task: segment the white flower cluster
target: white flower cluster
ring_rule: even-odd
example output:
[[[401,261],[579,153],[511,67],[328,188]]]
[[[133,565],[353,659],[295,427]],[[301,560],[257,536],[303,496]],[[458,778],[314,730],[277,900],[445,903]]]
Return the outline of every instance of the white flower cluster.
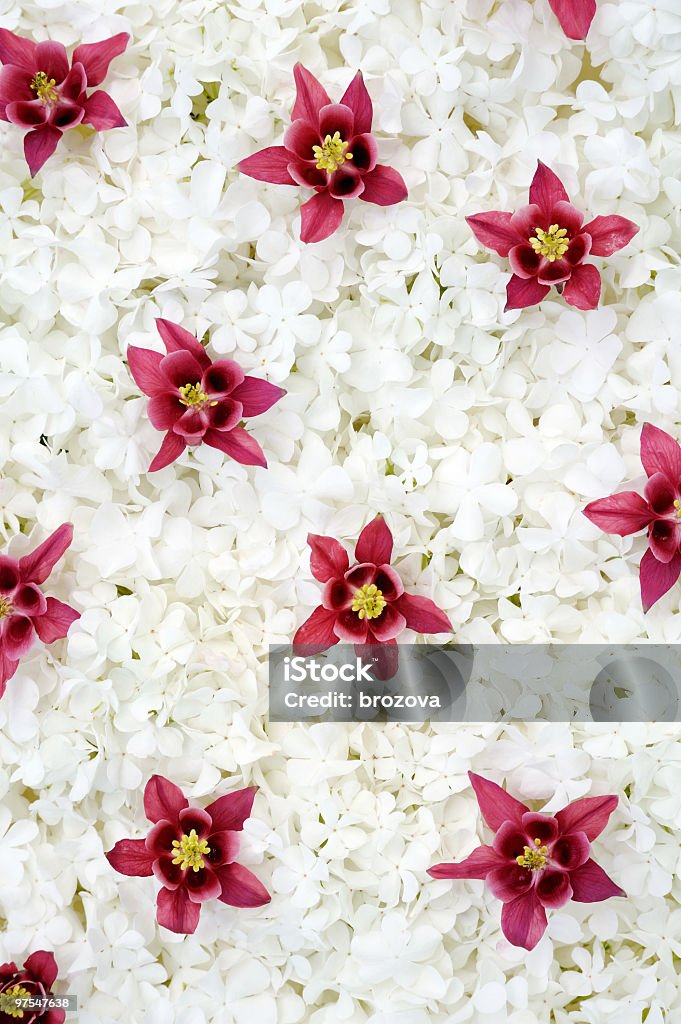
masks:
[[[320,599],[308,566],[307,532],[333,535],[351,547],[362,527],[379,511],[387,517],[409,591],[433,597],[464,642],[681,642],[678,587],[643,616],[637,569],[646,539],[606,536],[582,516],[583,505],[642,477],[638,437],[646,420],[679,437],[681,322],[681,139],[675,124],[681,103],[681,17],[676,0],[601,0],[586,45],[566,39],[546,0],[120,0],[0,0],[0,24],[20,35],[74,45],[129,31],[132,42],[112,66],[105,85],[130,126],[107,132],[69,130],[37,179],[28,178],[20,129],[0,124],[0,442],[3,551],[13,537],[28,551],[64,520],[75,524],[74,542],[50,581],[50,593],[83,612],[66,641],[31,649],[0,702],[0,963],[52,948],[60,968],[59,989],[79,996],[79,1024],[546,1024],[672,1024],[681,1018],[677,938],[681,924],[681,742],[673,726],[538,726],[268,725],[266,645],[287,642]],[[531,953],[510,946],[499,931],[499,904],[480,883],[430,881],[425,870],[436,861],[461,859],[486,835],[465,773],[471,768],[552,811],[587,793],[618,793],[621,802],[596,857],[629,898],[553,911],[546,935]],[[174,935],[154,922],[155,880],[118,876],[103,856],[118,839],[146,834],[142,788],[154,771],[169,777],[200,805],[242,784],[260,786],[240,855],[274,895],[258,912],[207,903],[194,936]],[[299,242],[301,191],[240,176],[237,161],[280,140],[291,113],[295,61],[311,69],[336,98],[360,67],[372,97],[381,162],[400,170],[410,190],[407,201],[387,209],[351,200],[339,232],[318,245]],[[161,350],[153,320],[160,315],[210,340],[212,351],[287,389],[287,396],[251,426],[270,468],[246,468],[204,445],[154,475],[145,471],[161,440],[124,360],[128,345]],[[555,292],[535,308],[503,314],[508,263],[477,245],[464,216],[523,205],[538,158],[559,174],[576,205],[590,216],[619,213],[641,227],[627,248],[603,262],[600,309],[570,310]]]

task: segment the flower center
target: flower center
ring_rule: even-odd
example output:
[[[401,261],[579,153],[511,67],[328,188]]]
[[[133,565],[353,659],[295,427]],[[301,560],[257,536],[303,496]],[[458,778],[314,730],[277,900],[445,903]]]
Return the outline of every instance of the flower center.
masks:
[[[204,867],[203,855],[210,854],[210,849],[205,839],[200,839],[193,828],[188,835],[184,834],[179,841],[173,839],[172,846],[176,851],[172,864],[179,864],[182,870],[190,868],[197,872]]]
[[[31,89],[36,92],[38,99],[44,102],[51,103],[57,100],[56,81],[48,78],[45,72],[41,71],[35,74],[30,84]]]
[[[360,619],[370,619],[377,618],[381,614],[387,603],[381,590],[374,584],[364,586],[357,590],[354,596],[352,604],[352,611],[356,612]]]
[[[527,868],[533,871],[541,870],[545,866],[548,856],[548,848],[542,844],[540,839],[534,839],[534,848],[528,846],[524,846],[524,853],[516,858],[517,863],[522,867]]]
[[[19,1000],[25,1000],[31,998],[31,992],[20,985],[16,985],[0,994],[0,1011],[10,1017],[15,1018],[23,1018],[24,1014],[24,1009],[18,1003]]]
[[[218,404],[217,400],[210,401],[208,394],[202,390],[200,383],[194,384],[187,384],[179,388],[179,392],[181,396],[180,403],[188,407],[201,407],[207,404],[213,407]]]
[[[317,161],[316,165],[317,169],[323,170],[332,173],[347,160],[353,160],[353,154],[346,152],[350,143],[342,141],[339,131],[335,131],[333,137],[327,134],[325,138],[322,146],[316,145],[312,147],[314,156]]]
[[[681,500],[677,499],[673,501],[673,505],[677,518],[681,519]]]
[[[5,598],[0,598],[0,620],[4,619],[12,613],[13,609],[13,604],[9,599]]]
[[[568,251],[570,241],[566,239],[567,229],[561,227],[557,224],[551,224],[547,232],[539,228],[535,229],[536,237],[529,239],[530,245],[536,253],[544,257],[551,263],[560,258]]]

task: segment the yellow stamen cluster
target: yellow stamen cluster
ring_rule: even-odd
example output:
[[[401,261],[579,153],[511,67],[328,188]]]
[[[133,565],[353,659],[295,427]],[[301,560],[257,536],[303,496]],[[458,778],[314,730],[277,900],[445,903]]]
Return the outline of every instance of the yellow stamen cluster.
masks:
[[[673,503],[673,504],[677,518],[681,518],[681,501],[677,499]]]
[[[12,613],[13,609],[13,604],[9,599],[5,598],[0,598],[0,620],[4,619]]]
[[[558,224],[551,224],[547,232],[539,228],[535,228],[536,238],[529,238],[530,244],[536,253],[546,258],[549,262],[553,262],[562,257],[568,251],[570,241],[566,239],[567,228],[560,228]]]
[[[32,993],[21,985],[16,985],[0,994],[0,1011],[10,1017],[20,1019],[24,1017],[24,1010],[19,1004],[19,1000],[25,1000],[31,998]]]
[[[195,384],[187,384],[179,388],[179,392],[181,396],[180,403],[188,407],[200,407],[207,404],[213,407],[218,404],[217,400],[210,401],[207,393],[203,391],[199,382]]]
[[[387,603],[381,591],[374,583],[370,585],[366,585],[357,590],[354,596],[352,604],[352,611],[357,613],[360,619],[370,619],[377,618],[381,614]]]
[[[347,151],[349,143],[342,140],[338,131],[332,136],[326,135],[322,146],[313,146],[313,154],[317,162],[315,167],[333,174],[346,160],[353,160],[353,154]]]
[[[56,85],[56,81],[48,78],[45,72],[39,71],[33,78],[30,84],[31,89],[35,91],[39,100],[50,103],[57,99]]]
[[[197,872],[204,867],[203,856],[210,853],[210,848],[205,839],[200,839],[193,828],[188,835],[184,834],[179,841],[173,839],[172,846],[177,851],[171,863],[179,864],[182,870],[190,868]]]
[[[534,849],[528,846],[524,846],[524,853],[516,858],[517,863],[522,867],[527,868],[533,871],[540,870],[545,866],[548,858],[548,848],[542,844],[540,839],[536,838],[534,841]]]

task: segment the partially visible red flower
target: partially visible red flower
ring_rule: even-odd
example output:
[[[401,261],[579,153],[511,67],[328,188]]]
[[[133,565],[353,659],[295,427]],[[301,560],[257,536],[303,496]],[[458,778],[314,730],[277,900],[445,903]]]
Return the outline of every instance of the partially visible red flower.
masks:
[[[88,95],[87,90],[104,80],[111,60],[125,50],[130,36],[124,32],[98,43],[82,44],[74,50],[71,65],[63,44],[52,41],[36,42],[17,36],[7,29],[0,29],[0,63],[4,65],[0,73],[0,119],[11,122],[29,131],[24,140],[24,151],[31,175],[35,175],[54,152],[64,132],[83,122],[98,131],[125,126],[126,122],[117,106],[105,91],[98,90]]]
[[[336,539],[326,536],[308,534],[308,543],[311,549],[310,565],[313,576],[324,585],[321,604],[299,628],[293,639],[294,646],[308,648],[310,653],[319,653],[341,641],[357,645],[358,649],[385,645],[396,648],[396,638],[406,627],[420,633],[437,633],[450,632],[452,628],[449,618],[429,598],[406,594],[401,578],[391,564],[393,537],[384,519],[378,515],[361,532],[355,548],[355,561],[351,567],[347,551]],[[385,672],[391,672],[386,661]],[[389,678],[385,674],[377,678]]]
[[[576,40],[585,40],[596,12],[596,0],[549,0],[550,5],[564,32],[570,38]]]
[[[63,1009],[51,1008],[23,1009],[15,1000],[41,999],[52,997],[52,986],[57,978],[58,970],[53,953],[42,950],[30,954],[20,971],[14,961],[0,965],[0,1024],[14,1024],[18,1019],[23,1024],[33,1024],[38,1021],[42,1024],[63,1024],[66,1015]]]
[[[157,898],[157,922],[175,933],[192,934],[198,925],[202,903],[216,898],[222,902],[239,908],[257,908],[270,902],[271,896],[253,873],[235,861],[240,849],[239,833],[250,814],[257,787],[245,788],[220,797],[204,809],[190,806],[179,787],[160,775],[153,775],[147,783],[144,794],[145,813],[154,826],[145,839],[121,839],[106,856],[111,866],[124,875],[144,877],[155,875],[162,885]]]
[[[164,319],[157,319],[156,324],[167,351],[166,357],[155,351],[130,346],[127,353],[131,373],[140,389],[151,398],[148,407],[149,417],[155,428],[168,431],[160,449],[149,467],[149,471],[156,471],[175,461],[187,447],[204,442],[230,456],[241,464],[266,466],[267,462],[260,446],[240,424],[243,417],[256,416],[266,411],[286,394],[285,390],[258,378],[247,376],[235,361],[228,359],[212,361],[199,341],[182,327]]]
[[[321,83],[299,62],[294,69],[297,94],[290,126],[284,135],[284,145],[269,147],[238,163],[239,171],[253,178],[277,184],[298,185],[313,189],[316,194],[301,207],[301,241],[318,242],[330,236],[340,225],[344,210],[344,201],[355,197],[382,206],[394,205],[407,197],[407,188],[400,174],[391,167],[378,164],[378,147],[372,132],[373,107],[361,73],[357,73],[338,104],[332,103]]]
[[[641,432],[641,460],[648,478],[643,496],[634,491],[625,491],[588,503],[583,515],[606,532],[626,536],[647,528],[649,546],[640,563],[640,586],[643,609],[646,613],[677,581],[681,572],[681,447],[668,433],[646,422]]]
[[[514,272],[508,284],[505,311],[531,306],[541,301],[554,285],[568,304],[583,310],[593,309],[598,305],[601,287],[600,275],[596,267],[585,262],[588,256],[608,257],[625,246],[640,228],[622,216],[598,216],[585,225],[583,215],[572,205],[561,180],[540,160],[529,190],[529,204],[513,214],[499,211],[476,214],[465,219],[480,243],[508,259]]]
[[[468,772],[484,820],[495,834],[492,844],[479,846],[461,863],[440,863],[427,871],[435,879],[484,879],[493,895],[502,901],[501,927],[506,938],[514,945],[531,950],[538,943],[547,926],[546,909],[562,907],[571,899],[577,902],[590,903],[625,894],[590,856],[591,844],[602,832],[619,801],[616,795],[589,797],[571,803],[553,816],[532,811],[493,782],[473,773]]]
[[[0,555],[0,698],[4,694],[7,682],[15,673],[20,660],[28,651],[34,642],[36,634],[44,643],[49,644],[66,636],[70,626],[81,614],[64,603],[52,597],[45,597],[40,588],[73,540],[73,525],[63,524],[33,552],[17,560],[7,555]]]

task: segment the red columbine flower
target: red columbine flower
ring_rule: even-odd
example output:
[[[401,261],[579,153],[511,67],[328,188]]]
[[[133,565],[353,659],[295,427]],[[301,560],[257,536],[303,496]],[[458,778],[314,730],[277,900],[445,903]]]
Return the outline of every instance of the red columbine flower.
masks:
[[[66,636],[70,626],[81,614],[53,597],[45,597],[39,587],[46,581],[55,565],[70,545],[73,537],[73,525],[64,523],[34,551],[18,560],[6,555],[0,555],[0,698],[4,694],[6,682],[15,674],[20,659],[28,652],[35,639],[35,634],[45,643],[49,644]]]
[[[642,428],[640,453],[642,463],[648,478],[643,496],[634,491],[625,491],[592,502],[583,510],[586,517],[606,532],[626,536],[647,528],[649,546],[640,563],[640,585],[643,608],[646,613],[674,584],[681,573],[681,447],[671,436],[647,422]]]
[[[333,104],[320,82],[299,62],[294,69],[297,94],[292,114],[292,123],[284,135],[284,146],[269,147],[238,163],[239,171],[257,179],[277,184],[298,185],[313,189],[317,193],[301,207],[301,241],[318,242],[330,236],[340,225],[344,211],[343,201],[355,197],[382,206],[394,205],[407,197],[407,188],[400,174],[391,167],[378,164],[378,148],[372,133],[373,106],[359,71],[338,104]]]
[[[351,567],[346,549],[334,538],[310,534],[307,539],[311,550],[310,566],[314,578],[325,584],[321,604],[295,633],[293,644],[320,652],[342,641],[357,645],[360,649],[366,645],[396,645],[396,638],[406,627],[421,633],[439,633],[452,631],[450,619],[429,598],[406,594],[399,575],[390,564],[394,539],[384,519],[379,515],[361,531],[355,550],[355,562]],[[377,678],[389,678],[388,674],[377,674]],[[385,673],[391,670],[386,662]]]
[[[462,863],[441,863],[427,870],[434,879],[485,879],[493,895],[502,901],[501,927],[506,938],[513,944],[530,950],[538,943],[547,926],[546,908],[562,908],[570,899],[585,903],[598,902],[613,896],[626,895],[590,857],[590,844],[602,832],[618,802],[617,796],[588,797],[570,804],[555,815],[535,813],[496,784],[476,774],[468,772],[483,818],[495,834],[492,844],[479,846]]]
[[[212,361],[199,341],[182,327],[164,319],[157,319],[156,324],[168,354],[164,356],[157,352],[132,346],[128,348],[127,356],[133,378],[142,391],[151,398],[148,407],[149,417],[155,428],[168,431],[160,449],[149,467],[149,471],[156,471],[170,464],[182,454],[187,446],[205,443],[227,454],[241,464],[266,466],[267,462],[260,446],[239,424],[244,416],[249,417],[265,412],[286,393],[283,389],[260,379],[244,375],[243,370],[235,361],[227,359]]]
[[[54,152],[63,132],[83,122],[98,131],[125,126],[126,122],[116,105],[106,92],[98,90],[88,96],[86,91],[104,80],[111,60],[124,51],[129,40],[128,34],[122,33],[97,43],[80,45],[73,52],[71,66],[64,45],[53,41],[35,42],[18,36],[5,29],[0,29],[0,61],[4,66],[0,72],[0,118],[29,130],[24,140],[24,151],[31,175],[35,175]]]
[[[588,256],[608,256],[625,246],[639,230],[634,223],[620,216],[599,216],[583,225],[583,215],[572,205],[561,181],[549,168],[539,161],[529,192],[530,203],[514,214],[496,211],[469,216],[465,218],[479,242],[504,257],[508,256],[514,273],[508,284],[506,310],[524,308],[540,302],[548,293],[553,284],[569,304],[583,310],[595,309],[599,301],[601,284],[599,273],[595,266],[584,262]]]
[[[564,32],[570,39],[580,40],[585,39],[596,12],[596,0],[549,0],[550,5]]]
[[[16,1000],[40,999],[53,996],[51,988],[57,977],[58,969],[52,953],[42,950],[30,955],[24,963],[23,969],[19,970],[13,961],[0,965],[0,1024],[12,1024],[18,1020],[23,1024],[33,1024],[37,1022],[44,1024],[63,1024],[66,1015],[63,1009],[50,1008],[22,1009]]]
[[[178,933],[192,934],[197,927],[202,903],[215,898],[234,907],[255,908],[270,902],[270,894],[249,870],[235,862],[240,846],[239,833],[250,814],[257,787],[244,788],[219,798],[204,809],[190,806],[179,787],[160,775],[153,775],[147,783],[144,794],[145,813],[154,826],[145,839],[122,839],[105,855],[114,869],[125,875],[145,877],[155,875],[162,885],[157,898],[157,920],[160,925]]]

